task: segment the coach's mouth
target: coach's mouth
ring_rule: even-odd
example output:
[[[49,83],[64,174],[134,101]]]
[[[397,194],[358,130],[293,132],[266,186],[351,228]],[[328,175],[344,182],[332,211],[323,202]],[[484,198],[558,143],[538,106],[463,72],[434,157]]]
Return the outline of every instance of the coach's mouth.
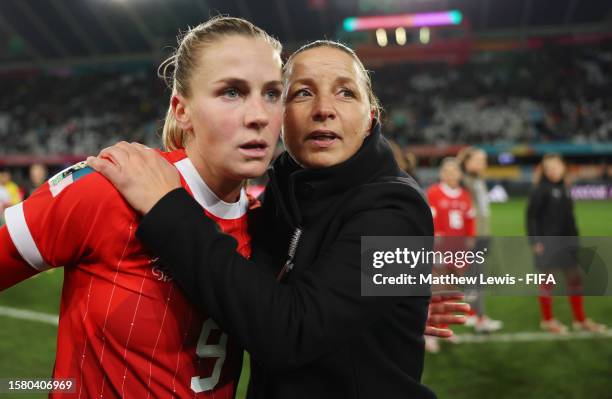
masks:
[[[308,134],[305,138],[305,142],[315,148],[320,149],[325,149],[331,147],[333,144],[342,140],[341,136],[335,132],[331,130],[323,129],[318,129]]]

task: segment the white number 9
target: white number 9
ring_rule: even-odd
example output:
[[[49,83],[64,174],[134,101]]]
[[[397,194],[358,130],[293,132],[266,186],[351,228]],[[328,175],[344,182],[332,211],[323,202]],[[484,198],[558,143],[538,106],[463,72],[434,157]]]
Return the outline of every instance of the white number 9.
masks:
[[[226,356],[226,351],[228,336],[222,332],[218,344],[206,344],[213,330],[221,330],[213,320],[209,318],[204,322],[197,346],[196,351],[197,356],[201,358],[216,358],[212,374],[211,376],[204,378],[197,376],[192,377],[191,382],[191,388],[194,392],[198,393],[214,389],[219,381],[222,369]]]

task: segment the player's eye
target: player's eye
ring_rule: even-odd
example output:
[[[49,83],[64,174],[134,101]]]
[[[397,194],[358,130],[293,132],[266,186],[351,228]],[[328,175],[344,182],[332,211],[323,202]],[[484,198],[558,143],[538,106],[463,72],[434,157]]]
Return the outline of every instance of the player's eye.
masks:
[[[222,91],[222,94],[225,98],[230,99],[235,99],[240,97],[242,93],[241,94],[240,90],[234,87],[228,87]]]
[[[267,90],[265,94],[266,98],[267,101],[271,102],[275,102],[279,100],[281,96],[281,90],[274,88],[276,89],[271,89]]]

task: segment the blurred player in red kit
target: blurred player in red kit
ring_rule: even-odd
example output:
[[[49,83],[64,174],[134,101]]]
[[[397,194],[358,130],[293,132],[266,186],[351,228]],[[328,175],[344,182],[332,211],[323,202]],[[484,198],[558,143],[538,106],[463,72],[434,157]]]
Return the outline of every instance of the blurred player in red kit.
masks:
[[[440,182],[431,186],[427,191],[427,198],[432,211],[434,223],[434,231],[436,236],[475,236],[476,232],[475,216],[475,212],[472,205],[472,201],[468,191],[461,187],[462,172],[458,161],[454,158],[449,157],[444,159],[440,166]]]
[[[475,214],[469,192],[461,187],[462,171],[459,163],[454,157],[447,157],[441,163],[439,172],[440,182],[430,186],[426,193],[431,210],[434,224],[434,233],[436,237],[436,249],[441,250],[460,250],[465,249],[465,242],[458,237],[475,237],[476,230]],[[437,353],[440,349],[437,338],[426,336],[426,350],[432,353]],[[439,237],[457,237],[443,242]],[[434,272],[439,269],[441,265],[434,265]],[[447,273],[446,266],[442,266],[443,273]]]
[[[139,217],[104,177],[81,163],[59,173],[38,189],[25,201],[6,210],[6,226],[0,230],[0,291],[51,267],[65,267],[54,377],[75,379],[76,394],[51,393],[51,397],[108,398],[187,397],[233,399],[242,361],[242,349],[187,299],[135,236]],[[175,56],[170,58],[173,92],[163,134],[166,151],[162,156],[179,170],[182,184],[220,228],[238,241],[238,251],[245,257],[250,256],[250,240],[247,230],[247,212],[249,201],[243,188],[245,179],[263,174],[271,159],[280,131],[282,108],[280,43],[246,21],[232,18],[215,18],[190,30],[183,38]]]

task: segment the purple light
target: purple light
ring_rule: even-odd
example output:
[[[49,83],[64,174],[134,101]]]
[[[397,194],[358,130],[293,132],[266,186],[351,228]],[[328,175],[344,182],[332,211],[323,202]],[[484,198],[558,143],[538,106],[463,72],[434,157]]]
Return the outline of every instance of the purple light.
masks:
[[[463,18],[460,11],[454,10],[450,11],[425,13],[366,17],[359,18],[355,17],[345,19],[343,24],[346,31],[353,31],[396,28],[399,27],[418,27],[433,26],[456,25],[460,24]]]
[[[417,14],[413,16],[412,21],[412,26],[416,27],[433,26],[448,25],[452,25],[453,21],[450,13],[431,13]]]

